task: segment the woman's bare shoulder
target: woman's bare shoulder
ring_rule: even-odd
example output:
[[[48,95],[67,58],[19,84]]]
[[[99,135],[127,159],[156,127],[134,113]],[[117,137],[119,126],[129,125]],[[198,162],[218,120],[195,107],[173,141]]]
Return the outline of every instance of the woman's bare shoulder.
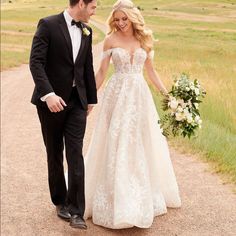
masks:
[[[113,48],[114,45],[117,40],[117,36],[115,32],[111,34],[106,36],[104,40],[104,50],[107,50]]]

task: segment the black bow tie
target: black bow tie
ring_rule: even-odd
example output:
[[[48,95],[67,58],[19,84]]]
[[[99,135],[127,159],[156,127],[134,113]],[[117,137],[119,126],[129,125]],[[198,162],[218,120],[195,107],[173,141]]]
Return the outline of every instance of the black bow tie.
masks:
[[[71,23],[72,26],[75,25],[82,30],[83,29],[82,24],[80,21],[76,22],[75,20],[72,20]]]

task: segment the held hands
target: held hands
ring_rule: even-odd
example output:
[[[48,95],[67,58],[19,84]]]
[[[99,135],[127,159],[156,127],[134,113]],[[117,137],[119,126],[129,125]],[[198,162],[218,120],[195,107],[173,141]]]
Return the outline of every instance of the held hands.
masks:
[[[94,106],[95,105],[89,105],[91,104],[88,105],[87,116],[88,116],[92,110]]]
[[[48,107],[51,112],[59,112],[65,109],[63,108],[66,106],[67,106],[63,99],[60,97],[56,95],[51,95],[53,96],[49,96],[46,100],[46,103]]]

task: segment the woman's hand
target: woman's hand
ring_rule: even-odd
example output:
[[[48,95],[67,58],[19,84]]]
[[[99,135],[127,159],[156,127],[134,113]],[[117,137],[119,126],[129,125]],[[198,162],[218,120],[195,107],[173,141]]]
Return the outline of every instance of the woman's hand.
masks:
[[[87,117],[89,115],[92,110],[94,106],[95,105],[88,104]]]

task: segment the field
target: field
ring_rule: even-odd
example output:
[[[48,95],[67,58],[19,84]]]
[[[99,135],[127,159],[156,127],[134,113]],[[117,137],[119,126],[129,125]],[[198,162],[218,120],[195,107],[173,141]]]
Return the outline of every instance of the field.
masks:
[[[201,112],[203,120],[203,126],[196,138],[190,140],[179,138],[170,141],[172,145],[184,152],[193,153],[212,163],[215,171],[225,174],[230,182],[236,183],[236,97],[235,93],[236,83],[236,0],[201,0],[197,1],[191,0],[186,1],[172,0],[154,0],[142,1],[133,1],[141,9],[147,24],[153,31],[158,42],[155,43],[155,66],[166,86],[170,88],[173,76],[183,72],[189,73],[192,79],[197,78],[208,93],[201,107]],[[57,13],[63,10],[65,1],[60,0],[56,2],[51,0],[37,1],[24,1],[20,0],[2,4],[1,25],[2,34],[1,55],[1,70],[28,62],[31,40],[39,18],[48,15]],[[109,0],[100,0],[95,20],[104,22],[110,11],[113,1]],[[160,109],[160,96],[152,89],[158,112],[162,113]],[[95,32],[94,44],[104,37],[99,30],[94,28]]]
[[[14,0],[9,3],[9,1],[2,1],[1,28],[1,71],[11,67],[17,66],[23,63],[28,63],[29,59],[29,55],[31,46],[32,38],[36,29],[37,25],[39,19],[46,16],[60,13],[66,8],[65,1],[60,0],[56,2],[51,0],[38,1],[34,0]],[[95,44],[101,41],[103,37],[103,33],[99,29],[92,27],[94,31],[93,40]]]

